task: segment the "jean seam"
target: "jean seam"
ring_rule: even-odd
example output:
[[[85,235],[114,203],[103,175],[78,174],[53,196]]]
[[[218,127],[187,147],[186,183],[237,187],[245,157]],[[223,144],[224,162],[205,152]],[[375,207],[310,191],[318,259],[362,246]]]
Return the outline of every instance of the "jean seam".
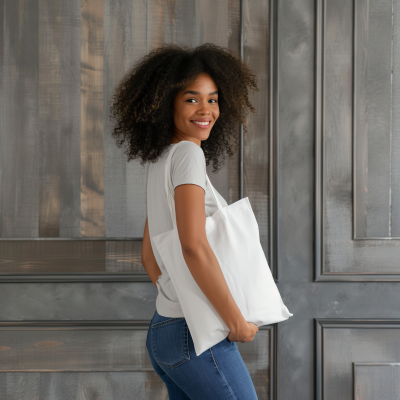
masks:
[[[160,326],[166,325],[170,323],[174,322],[183,318],[185,317],[177,317],[179,318],[174,318],[164,321],[159,322],[152,325],[151,328],[152,328]]]
[[[153,344],[152,329],[151,331],[152,326],[152,322],[154,318],[155,315],[154,314],[150,323],[150,327],[149,332],[150,330],[149,345],[150,348],[154,361],[155,359],[153,348]]]
[[[157,363],[161,366],[163,366],[170,369],[173,369],[182,364],[190,360],[190,353],[188,343],[188,335],[187,326],[186,329],[186,336],[187,340],[186,341],[187,343],[185,351],[185,358],[180,361],[179,361],[174,364],[170,365],[165,364],[161,362],[157,359],[153,348],[154,346],[154,342],[152,332],[151,333],[151,349],[153,356],[153,357]],[[168,323],[169,322],[173,320],[169,320],[167,321],[163,321]],[[174,319],[183,319],[179,317]]]
[[[209,349],[213,359],[215,365],[219,373],[223,379],[227,386],[234,400],[237,400],[236,396],[234,394],[230,386],[226,380],[223,374],[218,367],[218,366],[215,360],[214,356],[212,352],[212,350],[211,348]]]

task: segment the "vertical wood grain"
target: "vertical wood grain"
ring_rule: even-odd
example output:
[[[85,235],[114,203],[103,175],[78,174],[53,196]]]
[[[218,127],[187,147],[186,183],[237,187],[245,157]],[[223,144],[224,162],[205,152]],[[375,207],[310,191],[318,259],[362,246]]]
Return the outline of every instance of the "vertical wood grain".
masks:
[[[105,0],[104,30],[104,134],[103,138],[104,148],[104,196],[106,236],[113,237],[142,237],[146,218],[146,189],[148,165],[141,166],[139,159],[132,160],[128,163],[127,158],[122,149],[116,147],[116,141],[111,135],[115,121],[109,119],[113,90],[123,76],[139,58],[146,54],[146,32],[147,28],[146,9],[146,4],[144,0],[132,2]]]
[[[354,399],[367,400],[373,400],[378,399],[387,400],[400,398],[400,363],[354,363],[354,380],[353,387]]]
[[[61,108],[60,123],[61,137],[60,144],[61,148],[60,153],[60,229],[59,236],[65,238],[80,237],[81,201],[81,118],[81,62],[80,58],[81,52],[80,46],[81,24],[81,1],[77,0],[61,1],[62,35],[60,39],[61,53],[60,65],[61,75],[61,95],[60,104]]]
[[[392,76],[392,0],[381,0],[374,2],[359,0],[355,4],[356,21],[355,32],[355,69],[354,73],[355,85],[355,138],[355,175],[356,185],[355,220],[356,237],[391,237],[390,227],[391,151]]]
[[[236,53],[240,58],[240,0],[229,0],[228,7],[228,48]],[[228,171],[228,192],[226,195],[221,188],[221,192],[229,205],[240,199],[240,193],[239,165],[240,159],[239,161],[240,147],[231,159],[227,158],[226,160]],[[239,132],[240,126],[238,123],[237,129]]]
[[[0,140],[2,188],[1,193],[1,228],[3,237],[37,237],[39,232],[39,190],[40,186],[39,175],[40,156],[39,135],[39,104],[38,99],[39,85],[39,29],[38,0],[29,1],[18,0],[4,2],[2,75],[1,100],[2,117],[0,122],[1,130]]]
[[[81,0],[81,7],[81,221],[80,228],[82,237],[100,237],[105,235],[104,196],[103,165],[103,42],[104,0]]]
[[[223,0],[216,2],[210,0],[205,1],[195,1],[195,31],[196,45],[200,45],[209,42],[227,48],[229,44],[229,22],[230,12],[229,7],[230,5],[228,0]],[[213,165],[211,161],[207,168],[207,173],[212,183],[220,194],[228,201],[229,199],[229,169],[231,161],[226,154],[224,164],[217,174],[212,173]],[[232,132],[232,134],[237,134],[237,132]],[[209,13],[212,8],[213,12]],[[213,134],[212,129],[210,135]]]
[[[62,12],[60,0],[39,0],[39,91],[38,95],[39,103],[39,117],[40,169],[39,173],[40,179],[40,198],[39,237],[59,237],[60,223],[60,167],[59,162],[61,150],[61,115],[63,111],[61,107],[61,57],[62,51],[61,47],[62,25]]]
[[[154,400],[169,400],[167,388],[155,371],[147,371],[143,372],[54,372],[32,372],[26,373],[20,372],[0,373],[0,395],[2,399],[12,399],[25,400],[40,399],[69,400],[73,399],[84,400],[112,399],[125,400]],[[19,397],[10,397],[16,394]]]
[[[391,211],[391,236],[396,237],[400,237],[400,1],[393,1],[393,32],[392,47],[393,55],[392,94],[392,119],[391,158],[391,197],[390,201]]]
[[[249,97],[256,110],[255,114],[249,113],[247,128],[247,133],[244,137],[244,196],[249,198],[259,226],[261,244],[268,259],[269,252],[269,208],[270,204],[269,193],[269,91],[269,2],[248,0],[243,0],[244,46],[244,60],[253,70],[257,77],[259,92],[252,92]]]

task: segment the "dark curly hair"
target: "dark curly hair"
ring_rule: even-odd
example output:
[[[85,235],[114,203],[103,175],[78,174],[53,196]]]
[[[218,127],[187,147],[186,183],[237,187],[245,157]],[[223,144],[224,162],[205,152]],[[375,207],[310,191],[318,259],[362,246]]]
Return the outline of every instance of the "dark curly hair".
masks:
[[[166,147],[170,145],[173,134],[173,102],[178,91],[195,81],[200,72],[209,74],[218,88],[219,117],[216,121],[207,140],[201,142],[201,147],[205,155],[206,165],[213,160],[213,172],[218,171],[223,164],[226,152],[231,158],[239,145],[239,133],[238,124],[242,124],[246,134],[246,121],[249,109],[254,114],[255,110],[248,97],[249,88],[258,92],[256,77],[248,66],[230,50],[210,43],[206,43],[195,48],[166,44],[155,49],[135,63],[118,84],[113,95],[110,118],[115,118],[116,122],[112,135],[116,140],[118,148],[123,146],[129,161],[140,156],[142,165],[149,161],[155,163]]]

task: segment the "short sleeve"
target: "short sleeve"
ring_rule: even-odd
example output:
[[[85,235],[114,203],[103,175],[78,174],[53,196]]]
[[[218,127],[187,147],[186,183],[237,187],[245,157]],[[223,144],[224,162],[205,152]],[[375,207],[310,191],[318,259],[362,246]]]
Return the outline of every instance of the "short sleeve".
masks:
[[[203,150],[195,143],[189,141],[185,141],[180,143],[171,158],[171,178],[174,189],[178,186],[184,184],[194,184],[200,186],[206,191],[206,164]]]

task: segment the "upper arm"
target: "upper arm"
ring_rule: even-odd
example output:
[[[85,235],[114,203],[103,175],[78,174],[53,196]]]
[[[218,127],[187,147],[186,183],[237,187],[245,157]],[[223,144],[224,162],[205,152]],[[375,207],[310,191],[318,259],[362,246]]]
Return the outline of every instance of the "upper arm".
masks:
[[[206,219],[205,206],[206,174],[206,164],[203,150],[197,145],[192,142],[185,141],[179,145],[172,157],[171,162],[171,176],[173,187],[175,191],[175,210],[178,232],[181,244],[183,250],[190,250],[196,248],[199,241],[205,239],[205,223]]]
[[[206,221],[205,206],[205,192],[203,188],[195,184],[183,184],[176,187],[175,192],[175,207],[177,227],[182,250],[190,250],[195,249],[200,242],[206,239],[205,225]]]
[[[204,239],[205,235],[206,212],[205,207],[206,173],[206,163],[203,150],[195,143],[185,141],[179,145],[172,157],[171,162],[171,178],[175,193],[175,205],[176,223],[181,244],[183,250],[189,250],[197,247],[198,241]]]

